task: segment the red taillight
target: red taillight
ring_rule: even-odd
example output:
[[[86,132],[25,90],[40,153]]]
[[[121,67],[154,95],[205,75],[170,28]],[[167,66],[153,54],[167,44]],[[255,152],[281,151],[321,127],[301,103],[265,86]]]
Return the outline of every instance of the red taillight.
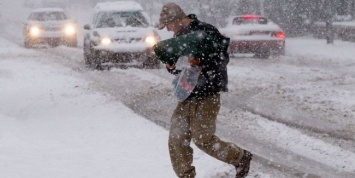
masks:
[[[243,18],[245,20],[256,20],[260,18],[260,16],[258,15],[244,15]]]
[[[281,39],[285,39],[286,35],[284,32],[277,32],[276,35],[276,37]]]

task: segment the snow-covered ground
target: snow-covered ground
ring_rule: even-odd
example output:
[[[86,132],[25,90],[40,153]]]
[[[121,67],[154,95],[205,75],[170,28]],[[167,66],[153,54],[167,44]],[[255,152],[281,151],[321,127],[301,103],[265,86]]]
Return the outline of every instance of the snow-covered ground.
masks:
[[[82,49],[65,47],[29,49],[22,48],[22,22],[26,15],[26,8],[15,17],[8,4],[3,4],[0,24],[0,177],[9,178],[24,177],[28,178],[47,177],[73,178],[80,177],[175,177],[170,164],[167,146],[167,131],[171,114],[176,102],[171,93],[171,80],[174,78],[163,69],[146,70],[136,69],[114,69],[107,71],[95,71],[84,67]],[[328,177],[351,178],[355,176],[355,44],[336,40],[333,45],[327,45],[325,40],[319,40],[305,37],[286,39],[286,55],[263,60],[240,55],[232,58],[228,67],[230,92],[222,94],[222,107],[218,119],[218,135],[247,149],[254,153],[250,177],[286,177]],[[195,165],[197,169],[197,178],[230,178],[234,173],[233,168],[209,157],[195,148]],[[88,23],[89,10],[82,7],[72,12],[80,24]],[[172,35],[164,30],[161,34],[163,39]],[[11,6],[20,5],[19,1],[13,1]]]
[[[145,119],[138,115],[118,101],[106,94],[95,91],[89,87],[89,83],[81,78],[76,72],[66,67],[48,62],[45,54],[24,49],[4,39],[0,38],[0,160],[0,178],[33,178],[48,177],[69,178],[88,177],[92,178],[103,177],[107,178],[120,177],[134,178],[139,177],[174,177],[169,158],[167,146],[167,140],[168,134],[166,130]],[[209,157],[197,151],[196,156],[197,169],[201,178],[209,176],[215,170],[228,169],[223,164],[217,161],[211,161]]]
[[[144,176],[151,177],[174,177],[168,156],[167,147],[167,131],[161,128],[139,116],[125,106],[114,96],[103,89],[97,90],[87,78],[96,75],[110,79],[114,76],[119,79],[118,87],[130,80],[153,83],[154,86],[163,85],[169,89],[170,77],[166,78],[164,69],[153,71],[143,71],[136,69],[121,70],[117,69],[107,72],[88,71],[83,73],[77,70],[76,65],[82,65],[81,58],[76,57],[65,59],[49,51],[28,50],[1,37],[0,42],[0,86],[0,141],[0,171],[4,177],[134,177]],[[355,157],[353,148],[348,149],[324,141],[288,127],[280,123],[264,120],[250,113],[239,112],[236,117],[249,118],[248,123],[238,120],[232,121],[231,125],[237,124],[241,132],[249,132],[256,137],[266,140],[276,148],[287,150],[289,156],[286,162],[293,160],[291,151],[317,162],[321,162],[336,170],[350,173],[355,170]],[[323,49],[332,48],[333,52],[343,51],[344,46],[351,47],[355,44],[341,42],[332,46],[327,46],[321,41],[305,39],[290,39],[287,53],[290,55],[285,57],[283,63],[276,59],[269,60],[270,64],[261,66],[251,58],[237,58],[232,61],[229,70],[231,79],[230,83],[231,93],[238,92],[243,92],[242,88],[249,89],[256,87],[266,90],[281,78],[286,78],[305,72],[302,67],[295,69],[284,63],[295,63],[291,56],[301,56],[310,66],[317,65],[316,61],[332,54],[323,53]],[[195,163],[197,167],[198,177],[219,177],[223,174],[230,175],[234,173],[232,167],[210,158],[196,149]],[[261,177],[280,177],[281,173],[262,166],[258,162],[253,164],[252,176]],[[352,105],[353,95],[349,94],[340,100],[337,106],[346,109]],[[255,142],[252,149],[257,155],[263,155],[263,146]],[[351,55],[347,56],[344,51],[338,61],[352,61]],[[300,47],[309,44],[314,47],[313,51],[299,50]],[[53,51],[76,51],[78,50],[60,47]],[[308,88],[301,96],[313,95],[314,91]],[[300,85],[293,80],[281,81],[289,85],[293,84]],[[338,98],[325,96],[320,98],[325,100]],[[79,64],[72,65],[68,60],[76,60]],[[222,109],[221,120],[226,123],[224,113]],[[349,119],[344,121],[353,123],[353,114]],[[119,90],[126,92],[130,88],[123,87]],[[291,91],[298,88],[289,86]],[[144,86],[139,86],[140,90],[144,90]],[[285,73],[277,75],[276,71]],[[303,56],[311,56],[305,60]],[[276,159],[271,155],[270,160]],[[171,115],[164,115],[167,119]],[[247,138],[243,142],[249,142]],[[338,105],[344,103],[349,105]],[[273,95],[263,95],[269,97]],[[159,108],[165,106],[155,106]]]

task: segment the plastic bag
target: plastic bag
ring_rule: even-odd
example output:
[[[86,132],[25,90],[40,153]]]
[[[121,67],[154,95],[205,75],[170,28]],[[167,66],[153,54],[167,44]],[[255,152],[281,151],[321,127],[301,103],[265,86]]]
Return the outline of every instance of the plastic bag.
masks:
[[[202,67],[186,67],[182,69],[182,70],[176,77],[173,81],[174,90],[174,94],[180,102],[181,101],[182,101],[189,97],[191,93],[192,93],[198,82],[198,79],[202,69],[200,68]]]

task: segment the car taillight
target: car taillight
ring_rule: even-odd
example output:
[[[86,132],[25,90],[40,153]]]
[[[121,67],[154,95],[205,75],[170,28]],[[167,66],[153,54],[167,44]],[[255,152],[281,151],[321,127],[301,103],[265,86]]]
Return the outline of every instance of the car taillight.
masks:
[[[256,20],[260,19],[260,16],[258,15],[244,15],[243,18],[245,20]]]
[[[277,38],[281,39],[285,39],[286,35],[284,32],[277,32],[276,35]]]

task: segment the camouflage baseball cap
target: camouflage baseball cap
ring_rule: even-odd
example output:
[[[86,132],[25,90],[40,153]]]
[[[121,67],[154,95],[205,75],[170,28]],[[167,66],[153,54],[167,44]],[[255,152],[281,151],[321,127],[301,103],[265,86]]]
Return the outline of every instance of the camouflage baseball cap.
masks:
[[[158,29],[162,29],[169,23],[182,18],[186,17],[186,15],[179,5],[175,4],[177,3],[170,2],[172,3],[165,4],[162,9],[160,16]]]

